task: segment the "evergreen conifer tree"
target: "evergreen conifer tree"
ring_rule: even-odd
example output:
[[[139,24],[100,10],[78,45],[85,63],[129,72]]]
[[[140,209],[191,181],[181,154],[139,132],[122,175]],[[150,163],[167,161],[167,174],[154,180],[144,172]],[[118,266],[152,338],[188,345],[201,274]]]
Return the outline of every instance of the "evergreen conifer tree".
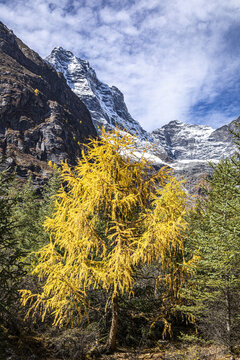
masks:
[[[10,194],[10,189],[13,182],[13,177],[6,171],[2,171],[0,174],[0,243],[0,320],[4,321],[6,314],[11,315],[10,310],[11,306],[18,296],[18,291],[21,280],[25,273],[24,265],[21,259],[24,257],[25,253],[19,245],[19,239],[15,239],[14,232],[16,228],[16,223],[12,217],[15,200]]]
[[[59,171],[55,168],[47,183],[40,189],[33,185],[31,175],[25,184],[20,184],[16,178],[9,188],[10,196],[14,199],[14,203],[12,207],[12,219],[15,224],[14,231],[14,235],[21,245],[21,247],[27,253],[34,251],[45,245],[49,240],[49,234],[43,226],[46,216],[50,216],[53,210],[53,205],[54,201],[53,198],[60,186],[60,176]]]
[[[194,317],[203,336],[223,342],[233,353],[233,347],[240,335],[239,330],[239,317],[240,305],[239,301],[240,291],[240,162],[237,154],[230,159],[222,159],[219,164],[215,165],[212,179],[208,181],[210,186],[205,198],[200,201],[197,206],[191,217],[189,234],[186,247],[191,255],[195,254],[198,258],[197,266],[184,292],[185,297],[188,299],[188,305],[182,308],[190,317]]]

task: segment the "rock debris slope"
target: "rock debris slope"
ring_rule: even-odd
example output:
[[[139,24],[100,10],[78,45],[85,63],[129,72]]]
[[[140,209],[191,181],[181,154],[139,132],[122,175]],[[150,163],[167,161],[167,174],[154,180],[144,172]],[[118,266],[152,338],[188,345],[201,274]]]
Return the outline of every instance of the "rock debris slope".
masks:
[[[88,110],[79,98],[69,88],[63,75],[57,72],[34,52],[19,40],[7,27],[0,23],[0,152],[12,167],[17,166],[17,172],[24,177],[30,169],[36,177],[43,176],[47,169],[46,163],[49,159],[57,163],[67,158],[71,165],[75,163],[76,159],[80,154],[80,143],[85,141],[90,136],[97,136]]]

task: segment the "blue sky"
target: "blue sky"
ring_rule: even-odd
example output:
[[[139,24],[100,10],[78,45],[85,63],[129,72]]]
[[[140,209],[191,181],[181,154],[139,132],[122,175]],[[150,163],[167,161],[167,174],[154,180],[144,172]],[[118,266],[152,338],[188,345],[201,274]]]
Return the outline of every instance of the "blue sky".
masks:
[[[56,45],[71,51],[77,56],[88,60],[97,73],[99,79],[110,85],[116,85],[123,93],[130,113],[147,130],[153,130],[174,119],[190,123],[207,124],[213,127],[218,127],[240,116],[240,0],[87,0],[0,0],[0,20],[13,30],[16,35],[43,57],[47,56]]]

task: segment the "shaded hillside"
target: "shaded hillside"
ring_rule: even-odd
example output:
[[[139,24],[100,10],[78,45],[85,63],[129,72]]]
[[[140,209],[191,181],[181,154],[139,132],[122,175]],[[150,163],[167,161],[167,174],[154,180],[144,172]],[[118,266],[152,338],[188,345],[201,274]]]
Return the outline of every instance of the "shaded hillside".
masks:
[[[83,103],[69,88],[62,74],[57,72],[36,53],[24,44],[5,26],[0,21],[0,151],[7,159],[7,163],[17,167],[18,172],[22,175],[26,175],[28,170],[32,171],[35,177],[43,176],[47,170],[46,162],[51,160],[57,163],[67,158],[71,165],[75,163],[76,159],[80,154],[80,143],[84,142],[90,136],[96,136],[96,131],[93,125],[89,112]]]

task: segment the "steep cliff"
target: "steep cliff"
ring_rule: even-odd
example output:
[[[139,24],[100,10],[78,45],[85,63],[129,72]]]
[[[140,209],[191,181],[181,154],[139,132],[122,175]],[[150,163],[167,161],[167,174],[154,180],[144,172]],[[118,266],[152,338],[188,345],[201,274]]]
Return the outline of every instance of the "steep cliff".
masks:
[[[7,27],[0,23],[0,150],[8,165],[17,166],[17,171],[23,176],[30,170],[35,178],[43,176],[48,172],[46,162],[51,160],[57,163],[67,158],[70,164],[74,164],[80,153],[81,145],[89,136],[97,136],[89,111],[79,98],[69,88],[62,74],[57,72],[36,53],[25,45]]]

